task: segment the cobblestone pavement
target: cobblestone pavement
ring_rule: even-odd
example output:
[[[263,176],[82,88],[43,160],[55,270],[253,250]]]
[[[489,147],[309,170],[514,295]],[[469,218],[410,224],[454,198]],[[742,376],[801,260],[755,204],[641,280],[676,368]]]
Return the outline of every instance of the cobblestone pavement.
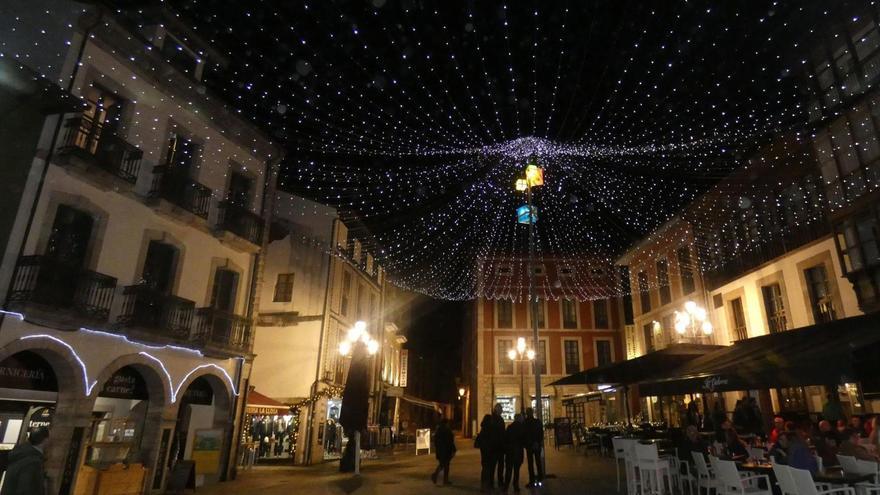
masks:
[[[479,451],[473,448],[469,440],[458,439],[458,454],[453,460],[451,470],[452,486],[433,486],[429,477],[435,466],[434,456],[398,452],[363,462],[361,476],[337,473],[338,464],[334,462],[310,467],[259,467],[240,472],[237,480],[199,489],[196,493],[210,495],[256,494],[261,495],[322,494],[353,494],[357,495],[386,494],[422,494],[435,493],[449,495],[464,493],[479,494],[480,462]],[[614,459],[597,457],[592,451],[588,457],[567,447],[557,452],[551,448],[547,454],[548,470],[551,476],[542,488],[533,492],[547,495],[582,494],[612,495],[616,493]],[[521,469],[522,484],[529,479],[525,463]],[[522,495],[529,494],[530,490],[523,488]]]

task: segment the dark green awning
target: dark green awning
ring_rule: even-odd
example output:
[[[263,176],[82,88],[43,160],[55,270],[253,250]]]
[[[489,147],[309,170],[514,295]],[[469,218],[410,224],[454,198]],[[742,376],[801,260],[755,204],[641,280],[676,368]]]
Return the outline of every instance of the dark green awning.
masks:
[[[708,353],[722,348],[723,346],[691,344],[673,344],[665,348],[636,358],[582,371],[568,376],[549,384],[550,386],[569,385],[603,384],[616,385],[629,385],[656,376],[664,371],[674,369],[685,363]]]
[[[672,371],[639,383],[640,396],[662,396],[701,392],[715,392],[815,385],[831,385],[860,381],[858,376],[877,371],[877,363],[869,356],[860,357],[859,353],[875,348],[880,341],[880,312],[743,340],[687,362]]]

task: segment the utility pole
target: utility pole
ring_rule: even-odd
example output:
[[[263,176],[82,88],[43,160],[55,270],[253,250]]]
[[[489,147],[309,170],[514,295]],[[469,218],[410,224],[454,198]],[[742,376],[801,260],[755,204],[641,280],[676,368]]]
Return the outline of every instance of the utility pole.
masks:
[[[533,345],[538,357],[533,364],[535,379],[535,407],[536,417],[543,429],[544,424],[543,405],[541,387],[541,369],[538,362],[540,358],[539,348],[538,303],[534,279],[535,237],[535,216],[532,201],[532,181],[527,179],[527,202],[529,217],[528,229],[529,243],[528,275],[529,287],[529,298],[531,306],[531,318],[533,334]],[[542,467],[541,472],[546,473],[544,440],[542,435],[541,461]],[[529,163],[536,165],[536,160],[533,156]],[[544,358],[546,362],[547,357],[545,348]]]

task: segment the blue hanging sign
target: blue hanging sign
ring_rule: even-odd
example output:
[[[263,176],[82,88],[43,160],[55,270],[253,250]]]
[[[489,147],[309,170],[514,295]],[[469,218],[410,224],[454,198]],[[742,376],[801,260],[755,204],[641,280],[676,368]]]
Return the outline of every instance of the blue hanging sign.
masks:
[[[518,223],[523,224],[534,224],[537,220],[537,207],[533,206],[531,208],[531,214],[529,214],[529,205],[522,205],[516,209]]]

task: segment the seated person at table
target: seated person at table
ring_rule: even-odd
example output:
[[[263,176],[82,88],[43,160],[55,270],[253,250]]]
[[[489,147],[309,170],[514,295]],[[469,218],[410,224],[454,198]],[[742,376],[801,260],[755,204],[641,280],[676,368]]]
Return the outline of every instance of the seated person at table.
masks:
[[[691,425],[686,428],[685,435],[681,440],[677,448],[677,452],[680,459],[688,462],[692,462],[692,452],[699,452],[705,455],[708,451],[708,445],[703,439],[695,426]]]
[[[861,417],[857,416],[853,416],[850,418],[849,429],[853,430],[857,432],[861,438],[866,438],[867,434],[864,429]]]
[[[777,442],[771,445],[768,451],[768,457],[773,459],[777,464],[788,464],[788,454],[789,442],[788,435],[784,432],[777,437]]]
[[[792,468],[808,470],[814,475],[818,470],[818,463],[804,440],[799,432],[792,433],[788,432],[783,435],[786,436],[788,445],[787,454],[787,465]]]
[[[778,440],[779,436],[783,433],[784,429],[784,419],[780,416],[775,416],[773,422],[774,425],[769,437],[768,442],[771,444],[775,444]]]
[[[818,432],[812,436],[812,443],[815,447],[817,455],[822,458],[824,464],[829,466],[838,464],[836,457],[838,446],[837,432],[833,430],[830,422],[826,420],[819,421]]]
[[[728,431],[733,429],[733,423],[728,419],[724,419],[721,423],[716,430],[716,436],[715,441],[722,443],[726,443],[727,433]]]
[[[726,453],[728,457],[734,460],[744,459],[749,457],[749,454],[747,444],[739,436],[734,428],[727,429],[726,438]]]
[[[838,433],[842,436],[844,435],[847,429],[847,424],[845,420],[841,419],[836,421],[836,429]]]
[[[838,454],[854,457],[860,460],[865,460],[875,462],[880,462],[880,458],[868,451],[865,447],[860,444],[860,439],[859,432],[854,430],[848,430],[843,437],[838,450]]]

